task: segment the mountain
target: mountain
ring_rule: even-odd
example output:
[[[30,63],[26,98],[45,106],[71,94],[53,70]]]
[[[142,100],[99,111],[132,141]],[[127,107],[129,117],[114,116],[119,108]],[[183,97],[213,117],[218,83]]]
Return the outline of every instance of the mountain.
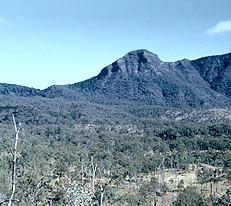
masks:
[[[110,104],[141,105],[155,105],[167,107],[184,108],[230,107],[230,76],[231,54],[211,57],[207,57],[193,61],[185,60],[173,62],[162,62],[157,55],[145,50],[137,50],[128,53],[123,57],[103,69],[98,76],[85,81],[67,86],[71,90],[75,90],[78,94],[83,93],[88,100],[93,102]]]
[[[174,62],[164,62],[156,55],[147,50],[142,49],[129,52],[123,57],[119,59],[110,65],[102,69],[98,76],[92,78],[75,84],[65,85],[55,85],[43,90],[14,85],[4,84],[0,84],[0,94],[21,97],[26,97],[30,98],[34,97],[47,98],[61,98],[70,101],[78,101],[94,103],[106,105],[125,105],[146,106],[150,105],[155,106],[186,109],[191,108],[214,108],[212,107],[225,108],[231,106],[231,53],[223,55],[206,57],[191,61],[186,59]]]
[[[204,80],[209,83],[211,89],[212,89],[230,98],[231,98],[231,53],[223,55],[206,57],[193,61],[192,62],[193,67],[197,70]]]
[[[13,84],[9,84],[1,83],[0,86],[0,95],[13,95],[23,97],[28,97],[39,96],[41,95],[41,91],[37,89],[31,88],[24,86],[17,85]]]

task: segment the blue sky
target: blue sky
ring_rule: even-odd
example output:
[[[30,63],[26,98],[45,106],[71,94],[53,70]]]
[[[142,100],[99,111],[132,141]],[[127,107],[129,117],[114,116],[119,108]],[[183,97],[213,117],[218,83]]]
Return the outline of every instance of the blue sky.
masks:
[[[131,50],[144,48],[158,54],[163,61],[172,61],[185,58],[192,59],[204,56],[231,52],[231,0],[225,0],[4,0],[0,3],[0,82],[19,84],[42,89],[54,84],[65,84],[78,82],[97,75],[101,69],[111,63]]]

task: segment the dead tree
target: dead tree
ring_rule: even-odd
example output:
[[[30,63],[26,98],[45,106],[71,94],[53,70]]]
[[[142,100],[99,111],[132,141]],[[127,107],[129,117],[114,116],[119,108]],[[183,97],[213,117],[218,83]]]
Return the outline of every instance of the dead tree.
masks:
[[[21,126],[19,123],[19,128],[17,125],[15,119],[14,114],[12,114],[13,122],[15,131],[15,135],[14,144],[12,151],[12,181],[11,185],[12,183],[11,195],[9,199],[8,206],[12,206],[12,202],[14,197],[16,186],[16,177],[17,173],[16,175],[17,158],[17,153],[18,139],[20,130],[20,126]]]
[[[82,162],[81,167],[81,185],[83,188],[84,184],[84,166]]]
[[[91,163],[92,175],[92,187],[91,185],[93,194],[95,194],[95,189],[96,177],[96,173],[98,165],[94,163],[94,158],[92,155],[91,159]]]
[[[100,206],[104,206],[104,198],[106,190],[111,184],[112,180],[111,177],[107,177],[101,177],[100,184],[99,182],[100,192],[100,202],[99,200]],[[104,182],[103,179],[103,178],[104,178]]]
[[[55,178],[53,177],[57,178],[58,176],[52,173],[51,174],[47,174],[41,177],[38,183],[35,188],[31,198],[30,198],[32,206],[33,205],[37,205],[35,202],[36,198],[41,190],[43,189],[45,184],[44,182],[46,182],[46,178],[49,180],[48,178]]]

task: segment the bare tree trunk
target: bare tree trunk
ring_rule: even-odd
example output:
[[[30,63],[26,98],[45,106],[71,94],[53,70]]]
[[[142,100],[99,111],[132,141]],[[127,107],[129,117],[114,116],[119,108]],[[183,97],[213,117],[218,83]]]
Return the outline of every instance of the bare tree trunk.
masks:
[[[100,206],[103,206],[104,193],[104,189],[102,185],[100,185],[101,194],[100,197]]]
[[[20,128],[18,128],[13,114],[12,113],[13,122],[15,130],[15,138],[14,145],[12,153],[12,158],[13,156],[12,163],[12,190],[10,198],[8,204],[8,206],[12,206],[12,201],[14,197],[16,186],[16,168],[17,164],[16,166],[17,156],[17,151],[18,139]]]
[[[42,189],[43,180],[47,177],[58,177],[56,175],[52,174],[48,174],[43,176],[40,178],[40,180],[36,186],[31,198],[31,204],[34,205],[35,205],[35,200],[39,191]]]
[[[95,194],[95,189],[96,175],[97,166],[99,165],[95,164],[94,163],[94,159],[95,158],[91,157],[91,161],[92,173],[92,189],[94,196]]]
[[[212,199],[213,189],[213,185],[211,180],[210,183],[210,195]]]
[[[48,203],[50,205],[48,206],[52,206],[52,199],[50,199]]]
[[[203,183],[200,184],[201,188],[200,190],[202,191],[200,191],[202,196],[203,196]]]
[[[82,162],[81,169],[81,183],[83,187],[84,184],[84,166]]]
[[[156,206],[157,206],[157,201],[156,192],[155,190],[154,196],[154,200],[153,205]]]
[[[162,160],[161,171],[161,184],[163,185],[165,181],[165,159],[163,156]],[[164,196],[161,197],[160,205],[163,206],[164,206]]]

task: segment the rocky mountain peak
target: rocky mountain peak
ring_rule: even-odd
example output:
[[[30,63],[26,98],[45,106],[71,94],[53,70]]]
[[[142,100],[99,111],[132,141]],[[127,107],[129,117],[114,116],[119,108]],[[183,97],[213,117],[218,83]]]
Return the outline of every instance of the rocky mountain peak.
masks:
[[[110,65],[106,67],[102,70],[98,76],[99,79],[106,77],[110,77],[118,73],[128,76],[133,75],[131,76],[137,75],[153,68],[153,67],[157,67],[161,65],[163,62],[159,59],[158,55],[154,54],[153,53],[149,51],[144,49],[139,49],[141,50],[135,50],[128,53],[123,57],[119,59]]]
[[[140,50],[135,50],[130,52],[126,54],[123,58],[128,59],[135,59],[139,61],[140,62],[146,63],[148,62],[152,63],[150,62],[161,62],[161,61],[158,56],[158,55],[151,52],[145,49],[138,49]]]

